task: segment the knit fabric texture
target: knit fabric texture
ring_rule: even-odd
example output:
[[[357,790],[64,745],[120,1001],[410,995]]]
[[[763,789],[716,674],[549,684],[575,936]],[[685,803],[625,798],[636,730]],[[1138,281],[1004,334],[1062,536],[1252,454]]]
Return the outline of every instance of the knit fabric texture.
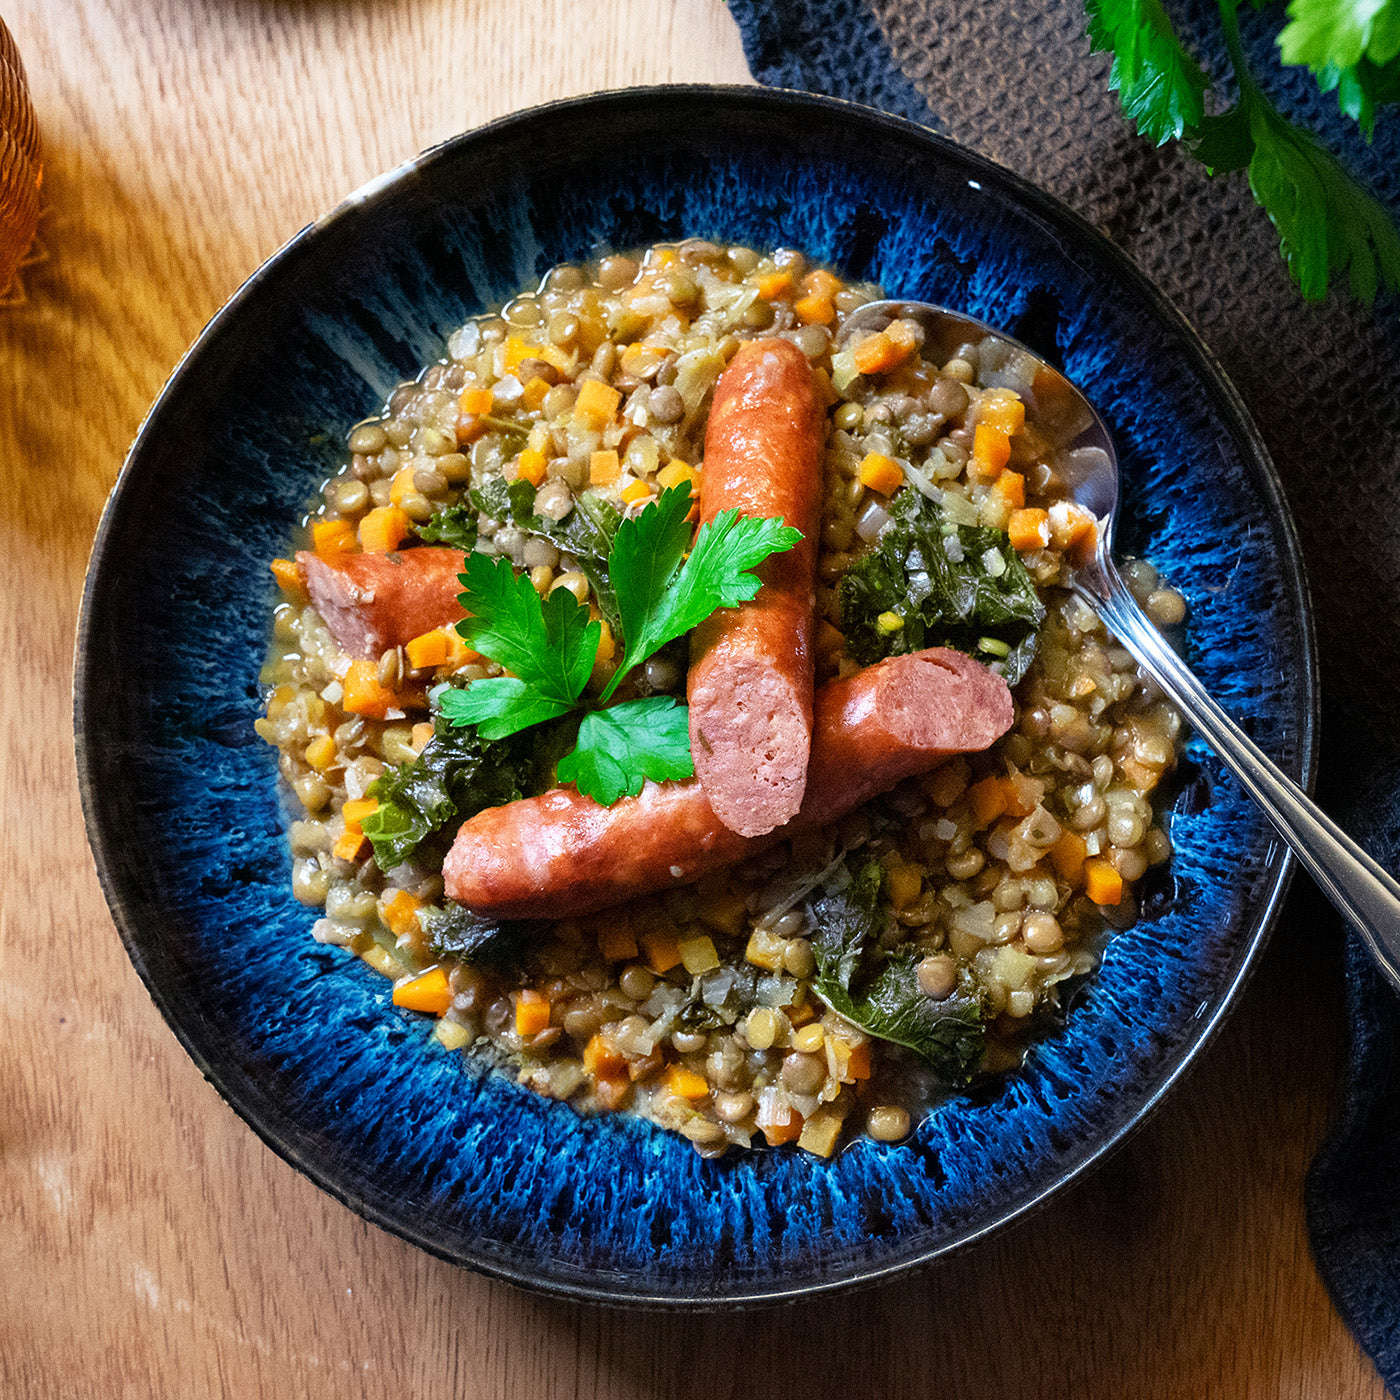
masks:
[[[1321,304],[1302,300],[1278,255],[1278,236],[1239,175],[1215,179],[1173,143],[1159,149],[1135,134],[1108,87],[1110,58],[1089,51],[1082,5],[1048,0],[729,0],[756,80],[862,102],[927,125],[1039,184],[1105,231],[1187,315],[1248,404],[1278,468],[1300,537],[1314,604],[1323,696],[1319,801],[1392,872],[1400,864],[1400,507],[1400,304],[1361,308],[1339,287]],[[1346,937],[1351,1044],[1339,1119],[1308,1176],[1307,1205],[1315,1257],[1336,1305],[1394,1393],[1400,1393],[1400,1002],[1338,920],[1317,936]],[[1252,70],[1281,111],[1313,131],[1400,217],[1400,109],[1382,109],[1370,146],[1305,70],[1282,68],[1273,44],[1282,12],[1241,7],[1240,24]],[[1165,7],[1183,41],[1214,76],[1229,72],[1213,2],[1168,0]]]

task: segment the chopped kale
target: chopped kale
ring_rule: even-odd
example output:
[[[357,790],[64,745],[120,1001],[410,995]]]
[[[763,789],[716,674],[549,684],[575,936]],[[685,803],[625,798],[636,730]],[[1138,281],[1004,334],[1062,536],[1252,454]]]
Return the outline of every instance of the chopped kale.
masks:
[[[889,656],[907,654],[932,646],[949,646],[980,658],[1013,684],[1023,675],[1034,655],[1037,631],[1045,612],[1031,579],[1005,534],[988,528],[952,524],[938,505],[910,486],[895,496],[890,508],[891,520],[874,548],[853,563],[840,584],[839,596],[848,653],[865,666]]]
[[[475,550],[478,534],[476,509],[471,505],[460,504],[436,510],[428,520],[414,526],[415,533],[426,542],[445,545],[459,549],[465,554]]]
[[[504,972],[517,966],[539,935],[542,925],[532,921],[493,921],[473,913],[464,906],[450,902],[444,905],[423,907],[419,912],[419,919],[426,938],[429,953],[436,959],[450,958]]]
[[[576,497],[573,508],[559,522],[534,513],[536,488],[524,479],[507,482],[500,478],[490,478],[478,489],[470,491],[471,506],[495,520],[508,521],[527,533],[543,537],[578,559],[579,566],[591,584],[599,608],[616,635],[621,630],[615,594],[608,577],[607,560],[622,517],[612,505],[592,491],[583,491]]]
[[[816,932],[811,942],[817,965],[815,990],[832,1008],[876,1038],[896,1042],[914,1051],[949,1085],[964,1085],[970,1080],[981,1057],[985,1042],[981,998],[968,977],[950,997],[936,1001],[919,988],[916,970],[921,955],[910,949],[882,950],[879,940],[888,920],[888,908],[882,894],[883,872],[876,862],[868,861],[855,870],[843,865],[809,903],[809,915]]]
[[[371,787],[370,794],[378,799],[378,808],[363,820],[363,829],[373,847],[377,863],[386,870],[414,857],[427,842],[440,847],[460,823],[483,809],[544,791],[552,782],[555,762],[572,745],[576,724],[565,721],[491,742],[481,739],[474,727],[455,728],[439,720],[436,732],[416,759],[386,772]]]

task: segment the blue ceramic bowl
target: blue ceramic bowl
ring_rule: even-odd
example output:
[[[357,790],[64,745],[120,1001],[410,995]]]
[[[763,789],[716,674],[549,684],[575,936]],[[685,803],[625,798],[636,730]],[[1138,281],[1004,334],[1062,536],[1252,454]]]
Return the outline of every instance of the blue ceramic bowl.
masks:
[[[793,245],[893,294],[951,304],[1004,328],[1063,366],[1101,408],[1120,449],[1125,481],[1124,550],[1153,558],[1191,601],[1184,647],[1202,679],[1289,774],[1307,779],[1313,756],[1314,652],[1299,557],[1276,478],[1239,401],[1188,327],[1114,246],[1041,192],[923,129],[842,103],[756,89],[673,88],[609,94],[523,113],[446,143],[358,193],[261,267],[207,328],[171,379],[141,430],[101,523],[85,591],[75,684],[78,759],[91,844],[114,917],[137,971],[202,1072],[274,1150],[360,1214],[441,1257],[554,1294],[637,1303],[709,1305],[785,1298],[887,1276],[987,1234],[1077,1176],[1145,1117],[1216,1026],[1264,940],[1289,870],[1279,841],[1210,755],[1195,747],[1171,827],[1177,854],[1137,926],[1117,937],[1067,1020],[1005,1084],[943,1105],[901,1146],[861,1141],[827,1162],[787,1149],[703,1162],[682,1139],[622,1117],[584,1119],[436,1046],[423,1019],[392,1007],[386,980],[309,936],[314,914],[292,900],[274,753],[252,734],[274,590],[268,569],[355,424],[443,349],[454,326],[532,284],[555,262],[691,235],[763,246]]]

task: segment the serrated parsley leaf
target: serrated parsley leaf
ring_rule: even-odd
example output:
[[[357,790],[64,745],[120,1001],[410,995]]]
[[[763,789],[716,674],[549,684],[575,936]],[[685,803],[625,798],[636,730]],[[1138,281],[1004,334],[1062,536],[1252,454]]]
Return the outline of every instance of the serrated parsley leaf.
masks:
[[[1194,58],[1182,47],[1159,0],[1086,0],[1091,48],[1113,54],[1109,86],[1118,91],[1125,116],[1134,121],[1140,133],[1160,145],[1199,125],[1204,114],[1203,96],[1210,82]]]
[[[668,642],[691,630],[719,607],[732,607],[755,596],[762,582],[750,571],[772,554],[787,551],[801,539],[801,533],[776,519],[741,517],[737,511],[724,511],[702,527],[689,556],[682,559],[689,535],[690,488],[683,485],[668,489],[656,503],[620,526],[608,564],[617,595],[626,644],[623,659],[601,698],[608,699],[626,674]]]
[[[1285,120],[1265,100],[1245,93],[1240,100],[1247,105],[1253,149],[1248,168],[1251,188],[1279,232],[1283,257],[1306,299],[1318,300],[1325,294],[1330,274],[1346,273],[1353,295],[1370,305],[1381,288],[1392,294],[1400,291],[1400,234],[1384,209],[1314,138]]]
[[[466,558],[459,600],[471,616],[456,625],[459,633],[474,649],[498,663],[547,699],[562,702],[566,709],[578,700],[591,673],[601,636],[601,627],[567,589],[556,589],[542,602],[527,573],[517,576],[508,561],[473,553]]]
[[[636,796],[647,778],[657,781],[689,779],[694,771],[689,745],[688,710],[667,695],[629,701],[588,715],[583,719],[575,749],[558,764],[559,781],[574,783],[580,791],[607,807],[624,795]]]
[[[1364,57],[1382,68],[1400,53],[1400,0],[1291,0],[1287,10],[1289,20],[1277,38],[1281,56],[1285,64],[1305,64],[1316,72],[1331,66],[1342,70],[1356,66]]]
[[[441,712],[455,727],[474,723],[483,739],[490,740],[502,739],[523,729],[561,716],[573,708],[573,702],[545,696],[520,678],[481,678],[466,688],[447,690],[441,698]]]

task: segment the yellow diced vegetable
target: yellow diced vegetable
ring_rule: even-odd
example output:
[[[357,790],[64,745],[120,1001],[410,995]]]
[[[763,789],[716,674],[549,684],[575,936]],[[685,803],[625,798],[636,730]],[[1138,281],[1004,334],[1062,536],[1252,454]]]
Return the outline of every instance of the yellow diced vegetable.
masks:
[[[574,415],[580,422],[596,431],[600,431],[614,421],[622,399],[621,392],[599,380],[588,380],[582,386],[574,405]]]

